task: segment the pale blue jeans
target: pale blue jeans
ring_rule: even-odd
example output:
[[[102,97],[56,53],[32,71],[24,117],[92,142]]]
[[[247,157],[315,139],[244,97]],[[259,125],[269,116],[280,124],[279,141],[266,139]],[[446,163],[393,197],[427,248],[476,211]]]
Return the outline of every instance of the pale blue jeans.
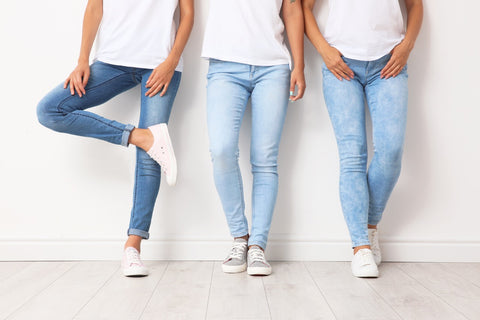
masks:
[[[323,65],[323,86],[324,96],[336,137],[340,160],[340,198],[343,212],[349,231],[353,247],[369,244],[367,224],[377,225],[380,221],[388,200],[400,174],[407,115],[407,102],[408,92],[406,67],[394,78],[380,79],[380,73],[390,58],[390,54],[374,61],[361,61],[343,58],[347,65],[351,68],[355,75],[353,80],[339,80]],[[367,144],[365,120],[365,98],[369,108],[372,122],[374,154],[367,171]]]
[[[248,245],[259,245],[262,249],[266,247],[278,189],[277,159],[282,130],[287,111],[289,95],[290,71],[288,65],[265,66],[257,66],[211,59],[208,74],[207,101],[208,130],[215,183],[232,237],[240,237],[249,234],[245,210],[242,178],[238,162],[239,152],[238,144],[240,128],[248,100],[251,99],[252,111],[252,125],[250,159],[253,176],[252,207],[252,226]]]

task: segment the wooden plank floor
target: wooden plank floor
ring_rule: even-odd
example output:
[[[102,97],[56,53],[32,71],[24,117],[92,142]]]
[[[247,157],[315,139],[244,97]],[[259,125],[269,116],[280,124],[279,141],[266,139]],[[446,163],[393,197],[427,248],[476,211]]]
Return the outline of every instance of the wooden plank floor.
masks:
[[[122,276],[118,262],[84,262],[0,262],[0,319],[93,320],[209,319],[287,319],[302,320],[325,319],[404,319],[433,320],[480,319],[480,263],[384,263],[380,268],[381,276],[377,279],[359,279],[352,276],[348,262],[272,262],[274,273],[268,277],[252,277],[245,274],[224,274],[218,261],[149,261],[150,276],[142,278],[127,278]]]

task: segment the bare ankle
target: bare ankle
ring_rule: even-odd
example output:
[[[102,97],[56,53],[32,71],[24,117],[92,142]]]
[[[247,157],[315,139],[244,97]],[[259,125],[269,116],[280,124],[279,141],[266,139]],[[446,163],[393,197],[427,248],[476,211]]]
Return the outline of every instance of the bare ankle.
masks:
[[[134,128],[131,133],[129,139],[129,143],[134,145],[144,150],[144,151],[148,151],[151,147],[153,144],[153,136],[150,130],[146,129]]]
[[[142,237],[135,235],[129,235],[129,236],[126,242],[125,241],[124,249],[128,248],[126,247],[131,247],[135,248],[139,253],[140,251]]]
[[[234,241],[236,239],[243,239],[247,241],[248,241],[249,237],[249,234],[247,234],[247,235],[239,237],[234,237]]]
[[[359,250],[364,249],[371,249],[370,246],[371,245],[364,245],[360,246],[354,247],[354,254],[356,254]]]

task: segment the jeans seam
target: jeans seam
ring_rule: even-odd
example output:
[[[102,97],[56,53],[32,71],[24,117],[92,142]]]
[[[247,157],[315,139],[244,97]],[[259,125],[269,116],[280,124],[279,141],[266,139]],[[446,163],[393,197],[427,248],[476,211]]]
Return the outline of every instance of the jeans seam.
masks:
[[[242,210],[243,220],[245,220],[245,211],[244,192],[243,187],[242,178],[238,161],[239,161],[239,153],[237,150],[236,160],[237,164],[236,168],[237,178],[237,182],[240,190],[242,205]],[[247,227],[247,234],[248,232],[248,225]]]
[[[140,82],[136,80],[138,79],[135,78],[135,70],[134,72],[133,70],[129,72],[132,78],[132,81],[136,83],[137,84],[139,84],[141,81]]]
[[[77,113],[76,112],[76,116],[80,116],[92,119],[100,122],[105,125],[118,130],[124,131],[124,128],[117,127],[103,121],[99,119],[85,114]],[[79,110],[72,111],[74,112],[63,114],[65,115],[72,114]]]
[[[133,203],[131,215],[130,220],[131,223],[133,220],[134,214],[136,207],[136,203],[137,193],[139,174],[138,165],[136,165],[135,172],[135,181],[133,199]]]

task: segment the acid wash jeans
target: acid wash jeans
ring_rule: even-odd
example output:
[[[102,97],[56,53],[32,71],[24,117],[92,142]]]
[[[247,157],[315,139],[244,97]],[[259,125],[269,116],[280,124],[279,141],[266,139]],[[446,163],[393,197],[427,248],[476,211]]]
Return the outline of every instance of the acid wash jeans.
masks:
[[[362,61],[350,59],[343,57],[344,61],[354,73],[354,80],[338,80],[323,64],[323,87],[324,97],[334,130],[338,147],[340,162],[340,180],[339,184],[341,205],[349,231],[353,247],[369,245],[367,224],[377,225],[380,221],[387,202],[400,174],[407,115],[407,102],[408,92],[406,67],[395,77],[384,79],[379,78],[381,71],[392,56],[389,54],[375,61]],[[374,155],[367,171],[367,145],[365,119],[365,98],[371,115],[373,134]]]

